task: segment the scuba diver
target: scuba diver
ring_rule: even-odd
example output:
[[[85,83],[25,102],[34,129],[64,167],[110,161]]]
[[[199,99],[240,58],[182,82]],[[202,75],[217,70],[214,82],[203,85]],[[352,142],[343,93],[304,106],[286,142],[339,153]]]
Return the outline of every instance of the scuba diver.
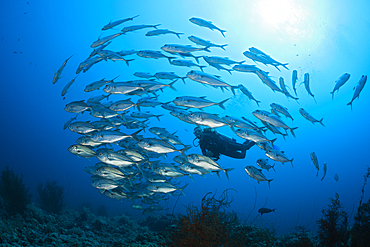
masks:
[[[248,150],[256,143],[247,139],[243,144],[237,143],[235,139],[225,136],[210,128],[204,128],[203,130],[199,127],[195,127],[193,132],[196,137],[193,141],[194,146],[196,146],[194,143],[195,139],[199,139],[199,145],[202,151],[203,155],[210,157],[214,160],[218,160],[220,158],[220,154],[234,158],[241,159],[245,158],[246,152]]]

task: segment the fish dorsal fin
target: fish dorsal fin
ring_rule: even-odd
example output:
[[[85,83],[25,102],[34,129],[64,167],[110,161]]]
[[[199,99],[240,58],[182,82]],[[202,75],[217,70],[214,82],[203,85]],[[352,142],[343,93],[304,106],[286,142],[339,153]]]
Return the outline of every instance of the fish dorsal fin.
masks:
[[[198,98],[204,99],[208,96],[201,96]]]

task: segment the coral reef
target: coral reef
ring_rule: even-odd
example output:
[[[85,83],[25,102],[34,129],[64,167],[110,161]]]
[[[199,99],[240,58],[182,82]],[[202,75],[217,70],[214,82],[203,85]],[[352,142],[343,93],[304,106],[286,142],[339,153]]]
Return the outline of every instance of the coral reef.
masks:
[[[134,246],[138,247],[143,246],[158,246],[157,244],[163,242],[163,238],[161,235],[151,231],[146,227],[142,227],[129,217],[125,215],[110,218],[93,215],[88,208],[81,212],[69,210],[62,210],[60,214],[52,214],[32,203],[27,205],[23,215],[18,214],[14,217],[6,219],[0,218],[0,246],[98,246]],[[86,220],[81,221],[82,218]]]
[[[59,214],[61,211],[64,205],[64,187],[57,184],[56,181],[48,181],[45,186],[41,183],[40,182],[37,186],[37,190],[39,197],[39,202],[41,207],[47,211],[53,213]]]
[[[349,231],[347,230],[348,224],[348,214],[343,209],[343,207],[339,200],[339,196],[336,192],[335,199],[330,198],[331,203],[327,208],[322,210],[322,215],[318,222],[319,228],[318,235],[321,246],[331,247],[338,246],[348,246],[349,235]]]
[[[3,202],[7,212],[14,216],[17,213],[23,213],[27,205],[30,201],[31,195],[28,188],[26,188],[23,182],[23,176],[15,174],[8,166],[1,172],[0,183],[0,194],[3,199]]]

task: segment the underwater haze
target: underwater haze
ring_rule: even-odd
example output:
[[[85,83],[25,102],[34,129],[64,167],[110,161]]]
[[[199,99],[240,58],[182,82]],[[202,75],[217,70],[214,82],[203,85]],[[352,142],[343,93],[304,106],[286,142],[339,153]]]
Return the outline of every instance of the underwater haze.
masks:
[[[127,212],[135,218],[145,217],[140,210],[132,209],[130,199],[116,200],[103,195],[91,185],[90,175],[84,171],[85,167],[93,166],[100,161],[95,157],[87,159],[71,154],[68,149],[81,135],[63,128],[64,124],[77,115],[63,110],[68,103],[106,94],[101,88],[92,92],[84,92],[86,85],[104,78],[118,82],[145,79],[133,76],[135,72],[173,72],[183,78],[191,70],[200,71],[200,67],[185,67],[172,65],[167,58],[146,58],[133,54],[123,57],[134,61],[101,61],[79,75],[66,94],[61,96],[62,89],[76,76],[76,68],[93,52],[92,43],[100,38],[120,32],[122,28],[133,25],[159,25],[157,29],[166,29],[179,33],[180,39],[174,34],[146,36],[147,32],[156,29],[152,27],[125,33],[113,39],[106,49],[117,52],[124,50],[152,50],[177,59],[183,59],[180,55],[167,53],[160,48],[166,44],[176,44],[202,48],[188,39],[192,35],[225,47],[210,47],[208,52],[203,50],[192,52],[193,56],[213,56],[226,57],[246,65],[255,65],[279,86],[279,77],[283,78],[290,94],[300,99],[296,100],[271,89],[255,74],[232,70],[234,65],[222,65],[225,69],[217,70],[200,57],[198,64],[194,58],[184,58],[204,67],[204,73],[218,76],[229,85],[246,87],[260,103],[250,100],[240,89],[235,89],[235,96],[229,88],[206,86],[189,78],[177,80],[173,85],[176,90],[166,87],[157,93],[160,103],[169,102],[180,96],[204,96],[215,103],[230,98],[224,105],[225,110],[216,105],[204,108],[203,112],[239,118],[245,117],[262,127],[262,122],[251,113],[257,110],[271,111],[270,103],[286,106],[294,121],[281,114],[281,120],[290,127],[298,127],[294,132],[295,138],[288,129],[286,139],[269,131],[264,132],[269,140],[277,138],[274,145],[293,161],[285,163],[268,159],[275,169],[262,170],[267,179],[273,179],[269,184],[264,181],[258,182],[246,173],[245,166],[257,166],[256,161],[261,158],[266,159],[265,151],[256,145],[247,151],[246,159],[235,159],[222,155],[217,162],[222,168],[234,168],[227,179],[224,172],[220,172],[220,178],[215,174],[193,175],[194,182],[187,176],[170,180],[179,188],[189,184],[184,190],[185,196],[178,197],[178,193],[159,203],[166,209],[152,214],[184,213],[188,204],[198,205],[207,192],[220,193],[229,188],[228,194],[234,199],[229,209],[237,212],[250,222],[274,226],[282,234],[301,224],[314,230],[323,210],[337,192],[349,216],[358,205],[365,174],[370,160],[368,153],[370,88],[366,83],[358,98],[350,104],[362,75],[369,75],[370,18],[368,11],[370,5],[368,1],[331,0],[325,1],[281,0],[241,1],[166,1],[31,1],[1,1],[1,74],[2,78],[1,139],[2,160],[0,170],[8,166],[16,172],[22,174],[26,184],[36,196],[36,184],[54,181],[65,187],[66,201],[65,208],[78,209],[81,205],[106,206],[111,216]],[[151,127],[162,127],[175,134],[186,145],[192,146],[185,154],[202,154],[192,131],[197,125],[181,121],[159,105],[155,107],[141,107],[141,111],[164,116],[148,118],[146,129],[139,134],[149,139],[156,136],[147,130]],[[279,62],[265,65],[242,54],[253,46]],[[210,21],[225,33],[199,26],[188,20],[195,17]],[[141,96],[120,94],[103,99],[101,104],[130,98],[135,104]],[[229,126],[214,128],[241,143],[246,141],[235,134]],[[351,74],[349,80],[332,95],[335,83],[345,73]],[[59,80],[53,85],[53,77],[66,59],[70,57]],[[135,17],[108,30],[101,29],[110,22]],[[300,107],[322,123],[312,123],[299,113]],[[86,112],[77,116],[78,121],[99,120]],[[180,152],[174,152],[156,160],[175,163],[172,158]],[[309,88],[314,96],[309,95],[303,82],[305,73],[309,73]],[[296,96],[292,88],[292,70],[297,70]],[[309,155],[313,152],[317,155],[319,166],[319,174]],[[141,128],[127,129],[122,126],[119,131],[130,135]],[[257,210],[263,207],[276,210],[262,215]],[[324,178],[323,163],[327,163],[327,171]],[[170,80],[155,80],[169,85]],[[137,108],[128,110],[128,115]],[[278,63],[285,64],[288,70]]]

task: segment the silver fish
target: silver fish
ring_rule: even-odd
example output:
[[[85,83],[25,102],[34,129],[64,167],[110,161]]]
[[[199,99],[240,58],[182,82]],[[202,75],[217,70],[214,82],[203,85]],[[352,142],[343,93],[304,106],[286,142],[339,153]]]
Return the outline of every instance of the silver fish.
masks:
[[[262,170],[257,168],[253,166],[247,166],[246,165],[245,170],[249,176],[256,180],[259,184],[260,181],[267,181],[268,183],[269,189],[270,187],[270,182],[274,180],[272,179],[267,179],[262,172]]]
[[[244,86],[241,84],[239,84],[238,87],[240,90],[241,91],[251,100],[255,101],[258,106],[259,106],[259,104],[261,101],[256,100],[253,96],[251,92]]]
[[[188,115],[188,119],[194,123],[200,125],[207,126],[211,128],[215,128],[227,125],[229,124],[226,121],[214,114],[203,112],[192,112]]]
[[[74,101],[67,104],[64,109],[65,109],[65,111],[72,113],[79,113],[91,108],[83,101],[85,100],[81,100],[79,101]]]
[[[274,168],[275,164],[274,165],[270,165],[268,161],[268,159],[265,159],[259,158],[256,163],[257,163],[257,165],[263,169],[266,169],[268,172],[270,168],[271,170],[271,168],[276,172]]]
[[[277,91],[283,93],[284,93],[276,84],[268,75],[267,73],[261,70],[258,70],[254,73],[256,73],[263,83],[264,83],[273,90],[273,92]]]
[[[273,114],[269,112],[260,110],[257,110],[251,113],[259,119],[269,123],[277,127],[281,127],[285,129],[289,129],[294,137],[295,137],[295,135],[293,131],[299,127],[292,128],[286,125],[283,121]]]
[[[182,149],[178,149],[176,148],[172,145],[162,140],[153,138],[144,138],[137,143],[138,146],[146,150],[154,152],[161,154],[165,154],[173,152],[180,152],[184,157],[185,155],[185,151],[186,151],[191,148],[191,146],[187,146]]]
[[[154,77],[154,76],[147,72],[136,72],[132,75],[142,78],[146,78],[146,79]]]
[[[295,87],[297,80],[298,76],[297,75],[297,70],[293,70],[292,73],[292,86],[296,96],[297,96],[296,87]]]
[[[101,87],[109,83],[115,82],[114,81],[117,77],[118,79],[118,76],[113,79],[111,80],[105,80],[105,78],[102,79],[98,81],[93,82],[87,85],[86,86],[84,90],[85,92],[89,92],[100,89],[100,87]]]
[[[352,109],[352,104],[354,100],[354,99],[359,98],[359,95],[362,90],[363,89],[365,84],[367,80],[367,76],[365,75],[363,75],[360,79],[356,87],[354,87],[355,91],[351,101],[348,104],[346,104],[351,106],[351,111]]]
[[[61,77],[61,75],[68,61],[73,55],[71,56],[64,61],[62,65],[55,74],[53,78],[53,79],[52,83],[55,84]]]
[[[256,143],[265,142],[269,142],[272,144],[277,139],[269,140],[267,137],[260,133],[256,131],[249,129],[235,129],[237,130],[233,130],[235,134],[244,139],[255,142]]]
[[[124,27],[121,31],[124,35],[126,32],[130,32],[146,28],[152,28],[159,29],[156,27],[162,24],[157,24],[155,25],[135,25]]]
[[[142,51],[138,51],[136,54],[141,57],[148,58],[158,59],[159,58],[167,58],[171,63],[171,59],[177,58],[175,57],[170,57],[163,54],[159,51],[147,50],[140,50]]]
[[[295,97],[290,94],[287,89],[284,81],[283,77],[280,77],[279,80],[280,87],[285,95],[286,95],[287,98],[291,98],[297,100],[299,99]]]
[[[214,25],[211,21],[207,21],[203,19],[199,18],[193,17],[189,19],[189,21],[199,26],[208,28],[212,30],[218,30],[225,38],[224,32],[226,32],[226,30],[223,30]]]
[[[203,68],[208,66],[201,66],[196,64],[189,60],[172,60],[169,62],[173,65],[179,66],[190,67],[194,66],[199,67],[203,72]]]
[[[187,73],[187,77],[192,80],[208,85],[215,87],[220,87],[222,91],[225,88],[230,88],[234,95],[235,95],[235,93],[234,89],[238,87],[234,86],[232,86],[228,84],[219,78],[215,76],[203,72],[192,70],[191,71]]]
[[[68,83],[66,85],[63,89],[61,93],[61,96],[65,96],[66,93],[70,91],[70,88],[78,76],[78,75]]]
[[[318,176],[319,170],[319,165],[317,157],[315,153],[316,152],[311,152],[310,155],[312,161],[317,170],[317,174],[316,177]]]
[[[128,21],[132,21],[135,18],[139,16],[140,15],[135,15],[137,16],[132,17],[119,20],[112,22],[110,22],[103,27],[102,30],[107,30],[112,28],[118,25]]]
[[[334,92],[337,90],[347,82],[350,77],[350,74],[346,73],[345,73],[334,83],[336,83],[332,92],[330,92],[332,95],[332,100],[334,96]]]
[[[207,63],[220,64],[230,65],[235,64],[241,64],[245,62],[245,60],[243,61],[237,62],[232,60],[227,57],[209,56],[203,56],[203,58]]]
[[[274,149],[268,149],[267,151],[266,149],[265,155],[271,159],[282,163],[283,164],[287,162],[291,162],[292,168],[293,166],[293,159],[294,158],[290,159],[285,155],[283,151],[281,151]]]
[[[326,175],[327,171],[327,164],[325,161],[323,164],[323,169],[324,173],[322,179],[321,177],[321,182],[323,180]]]
[[[100,161],[110,165],[113,165],[121,168],[128,167],[136,164],[135,163],[132,159],[131,159],[121,154],[119,154],[114,151],[110,149],[104,148],[103,148],[96,151],[97,155],[97,157]]]
[[[81,145],[75,144],[77,145],[71,145],[68,149],[69,152],[78,156],[86,158],[95,157],[97,155],[95,151],[94,151],[88,147]]]
[[[219,171],[224,171],[227,178],[228,179],[229,179],[228,172],[234,169],[235,168],[227,168],[225,169],[223,168],[217,163],[210,158],[206,156],[198,154],[190,154],[186,156],[186,160],[193,165],[200,167],[208,171],[212,171],[216,172],[219,177]]]
[[[313,94],[312,93],[309,86],[309,73],[305,73],[304,76],[304,82],[303,82],[305,86],[305,88],[309,95],[313,97],[315,101],[316,103],[316,101]]]
[[[200,38],[192,35],[193,36],[189,36],[188,39],[193,42],[199,45],[206,46],[207,48],[210,47],[218,47],[224,50],[226,49],[224,47],[228,45],[229,44],[222,45],[218,45],[206,40]]]
[[[205,99],[206,96],[199,97],[187,96],[179,96],[181,97],[176,97],[176,99],[172,101],[175,105],[186,107],[202,109],[205,107],[216,105],[220,106],[221,108],[225,110],[224,103],[229,100],[229,98],[222,101],[218,103]]]
[[[203,48],[191,47],[193,46],[188,45],[170,44],[166,44],[160,48],[163,49],[161,50],[171,53],[188,53],[196,51],[206,51],[210,52],[210,51],[207,47]]]
[[[288,118],[292,118],[290,119],[294,120],[292,116],[289,113],[287,108],[280,105],[276,103],[271,103],[270,106],[274,109]]]
[[[106,130],[100,131],[95,132],[91,137],[91,138],[94,142],[107,143],[112,143],[117,142],[126,138],[132,137],[130,138],[135,138],[136,136],[142,129],[139,130],[130,135],[127,135],[119,131]]]
[[[105,38],[100,38],[99,36],[98,40],[94,41],[90,47],[93,48],[94,48],[103,44],[123,34],[122,32],[114,34],[104,37]]]
[[[320,120],[318,120],[313,117],[307,112],[302,108],[300,108],[299,111],[302,116],[314,124],[316,122],[318,122],[325,127],[326,126],[322,123],[323,119],[323,118]]]
[[[175,34],[180,40],[180,35],[185,33],[180,33],[168,30],[169,29],[158,29],[150,31],[145,34],[147,36],[154,36],[166,34]]]
[[[184,78],[185,79],[188,77],[184,76],[186,77],[181,77],[177,75],[173,72],[158,72],[154,74],[153,77],[156,77],[158,79],[165,79],[172,80],[181,79],[184,83],[185,84]]]
[[[110,190],[118,187],[119,185],[120,184],[115,181],[110,179],[102,178],[98,178],[100,179],[97,179],[92,182],[92,186],[99,189]]]
[[[256,73],[256,71],[260,70],[259,68],[254,65],[238,64],[239,65],[235,65],[234,64],[233,69],[240,72],[255,73]],[[268,73],[267,71],[266,73]]]
[[[187,183],[185,186],[178,188],[174,186],[174,185],[167,182],[157,182],[155,183],[149,183],[151,184],[147,187],[148,189],[149,190],[154,192],[165,193],[169,193],[173,192],[177,190],[180,190],[185,197],[184,189],[189,185]]]

